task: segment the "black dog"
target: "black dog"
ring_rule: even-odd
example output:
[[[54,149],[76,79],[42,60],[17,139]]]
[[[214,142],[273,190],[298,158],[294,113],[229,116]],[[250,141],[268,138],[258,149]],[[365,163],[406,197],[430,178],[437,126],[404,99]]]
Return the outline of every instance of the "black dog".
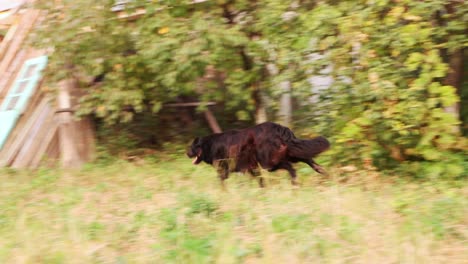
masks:
[[[270,171],[275,171],[279,169],[285,169],[290,173],[292,185],[296,185],[296,172],[291,163],[299,162],[303,162],[307,164],[319,173],[324,174],[325,172],[312,158],[325,151],[331,146],[326,138],[322,137],[317,137],[310,140],[303,140],[296,138],[292,131],[288,128],[272,122],[267,122],[252,127],[240,130],[232,130],[222,133],[218,133],[195,139],[187,152],[188,157],[194,158],[193,164],[198,164],[203,161],[216,167],[222,183],[228,178],[230,172],[247,172],[255,176],[260,175],[259,166]],[[259,184],[263,188],[263,179],[260,177]]]

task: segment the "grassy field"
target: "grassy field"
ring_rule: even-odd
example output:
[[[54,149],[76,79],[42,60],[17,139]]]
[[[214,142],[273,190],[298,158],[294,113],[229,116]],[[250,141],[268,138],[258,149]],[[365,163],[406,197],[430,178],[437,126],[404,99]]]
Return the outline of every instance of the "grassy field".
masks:
[[[450,184],[443,182],[417,183],[381,176],[374,172],[356,172],[346,175],[337,169],[330,169],[333,176],[326,181],[307,167],[297,166],[302,187],[297,189],[291,187],[286,173],[265,173],[267,188],[261,190],[255,181],[244,175],[233,174],[227,182],[228,191],[222,191],[213,169],[205,165],[193,166],[188,158],[180,156],[162,156],[133,163],[118,161],[103,165],[95,164],[78,171],[63,171],[56,169],[44,169],[32,172],[28,171],[0,170],[0,263],[289,263],[468,263],[467,228],[468,189],[465,183]]]

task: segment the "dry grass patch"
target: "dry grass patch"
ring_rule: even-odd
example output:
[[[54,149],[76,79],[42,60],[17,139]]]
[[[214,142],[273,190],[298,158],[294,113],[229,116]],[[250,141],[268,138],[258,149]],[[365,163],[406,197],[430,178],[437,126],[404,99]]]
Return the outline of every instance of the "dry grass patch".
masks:
[[[276,263],[464,263],[468,257],[466,248],[467,230],[467,187],[465,183],[428,182],[424,183],[396,181],[380,175],[373,171],[347,173],[335,169],[330,179],[323,179],[303,166],[298,170],[303,187],[296,189],[292,188],[285,173],[265,174],[268,188],[260,189],[255,179],[233,174],[227,182],[228,192],[222,191],[213,169],[207,166],[192,166],[186,158],[171,157],[160,163],[142,162],[135,164],[119,161],[106,165],[92,165],[80,171],[40,170],[35,172],[4,170],[0,174],[0,263]]]

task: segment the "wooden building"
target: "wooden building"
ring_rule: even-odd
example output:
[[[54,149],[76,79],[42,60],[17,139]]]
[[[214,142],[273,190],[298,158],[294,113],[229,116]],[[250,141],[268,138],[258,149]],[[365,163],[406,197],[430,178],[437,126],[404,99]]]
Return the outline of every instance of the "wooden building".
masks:
[[[60,85],[60,90],[58,94],[48,94],[43,86],[43,76],[42,71],[47,67],[48,57],[46,51],[34,49],[25,45],[25,41],[40,21],[41,12],[20,4],[3,7],[0,4],[0,28],[4,33],[0,40],[0,167],[27,168],[35,168],[41,165],[54,165],[58,162],[65,167],[78,167],[93,158],[95,141],[91,121],[84,119],[78,120],[73,115],[72,110],[77,101],[79,93],[71,81],[63,81]]]

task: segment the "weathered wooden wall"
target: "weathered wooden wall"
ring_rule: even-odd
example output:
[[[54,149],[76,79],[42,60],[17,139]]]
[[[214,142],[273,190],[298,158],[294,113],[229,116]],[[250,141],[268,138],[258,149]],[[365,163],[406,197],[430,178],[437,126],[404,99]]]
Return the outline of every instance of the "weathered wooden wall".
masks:
[[[77,103],[80,92],[70,81],[66,81],[61,84],[60,93],[57,99],[41,90],[42,81],[38,84],[25,109],[0,151],[0,167],[7,166],[15,168],[35,168],[42,165],[56,165],[59,160],[62,167],[78,167],[93,159],[95,142],[94,129],[89,119],[77,120],[73,115],[72,110]],[[32,9],[24,9],[17,14],[4,39],[0,44],[0,106],[18,76],[19,71],[25,62],[29,59],[44,55],[46,51],[36,50],[25,46],[25,41],[28,36],[40,19],[40,11]]]

